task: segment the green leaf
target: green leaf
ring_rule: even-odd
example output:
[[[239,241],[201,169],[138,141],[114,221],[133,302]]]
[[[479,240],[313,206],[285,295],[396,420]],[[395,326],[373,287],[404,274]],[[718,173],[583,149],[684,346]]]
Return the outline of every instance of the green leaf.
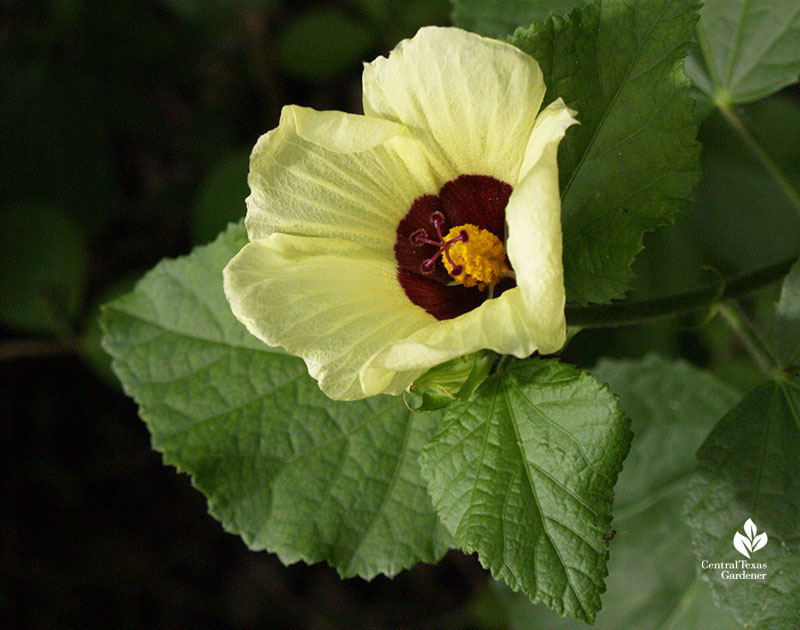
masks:
[[[748,569],[747,573],[766,573],[766,579],[722,579],[722,569],[705,569],[702,577],[710,582],[717,600],[732,611],[741,622],[754,629],[794,629],[800,627],[800,462],[800,382],[792,381],[765,383],[755,389],[721,420],[698,452],[699,469],[692,479],[686,513],[687,521],[692,531],[692,543],[699,562],[728,563],[747,560],[733,546],[736,532],[747,533],[742,526],[751,518],[759,533],[766,532],[768,539],[766,546],[753,552],[748,562],[767,564],[766,569]]]
[[[713,605],[710,588],[696,577],[698,564],[688,543],[689,531],[680,516],[688,479],[696,464],[694,453],[715,423],[740,397],[710,374],[681,361],[670,361],[650,355],[638,361],[601,361],[593,372],[620,396],[619,405],[631,419],[634,438],[616,487],[613,528],[618,532],[607,544],[610,551],[608,590],[603,596],[603,609],[597,616],[596,626],[599,630],[706,629],[724,630],[740,627],[731,616]],[[507,593],[503,598],[509,608],[512,630],[555,630],[585,627],[571,620],[559,619],[539,606],[534,607]]]
[[[606,571],[606,552],[602,540],[609,528],[614,484],[631,441],[627,418],[617,409],[616,398],[587,373],[551,360],[532,359],[517,363],[487,379],[470,402],[450,405],[442,426],[423,451],[420,462],[439,516],[465,552],[477,551],[481,563],[513,589],[522,591],[557,611],[591,623],[599,609]]]
[[[440,409],[457,400],[468,400],[486,378],[497,358],[495,353],[483,350],[469,355],[461,356],[434,367],[413,382],[406,393],[406,402],[413,409],[418,411]]]
[[[0,321],[13,327],[32,332],[54,332],[70,335],[73,320],[81,307],[85,290],[87,258],[83,235],[66,215],[48,204],[27,203],[8,209],[0,218]]]
[[[704,263],[713,265],[727,273],[747,272],[797,253],[800,240],[800,224],[796,208],[771,176],[742,143],[741,139],[720,114],[716,113],[703,122],[700,137],[703,147],[703,177],[698,188],[695,205],[678,220],[685,224],[687,235],[695,241],[703,255]],[[740,108],[739,115],[746,120],[764,148],[768,148],[777,165],[796,186],[800,186],[800,152],[800,103],[787,95],[778,95]]]
[[[364,57],[377,43],[377,34],[362,23],[356,21],[341,10],[331,7],[317,7],[298,17],[281,33],[276,42],[278,63],[281,70],[291,77],[311,81],[324,81],[334,79],[358,67],[359,63]]]
[[[776,355],[781,363],[782,367],[793,369],[800,368],[800,261],[798,261],[784,280],[780,298],[776,311],[775,336],[776,342]]]
[[[518,27],[528,27],[534,23],[542,23],[550,14],[563,15],[575,7],[585,4],[586,0],[452,0],[453,8],[451,19],[454,25],[486,36],[499,38],[511,34]]]
[[[197,193],[190,221],[190,230],[193,242],[197,244],[212,241],[230,223],[242,220],[246,211],[245,200],[249,192],[247,181],[249,169],[249,150],[236,150],[226,156],[214,166],[206,176]]]
[[[714,101],[724,104],[749,102],[763,98],[798,80],[800,73],[800,4],[795,0],[705,0],[697,30],[699,45],[687,64],[687,72],[698,88]]]
[[[688,203],[699,179],[699,148],[688,85],[680,66],[691,43],[698,4],[697,0],[656,0],[645,2],[606,0],[600,9],[595,3],[574,11],[566,18],[551,17],[543,26],[535,25],[529,32],[518,31],[510,41],[540,61],[548,90],[546,102],[560,96],[577,111],[580,124],[568,132],[559,150],[559,164],[562,194],[565,280],[568,300],[581,303],[607,301],[625,296],[631,276],[630,265],[642,246],[643,233],[673,220],[674,215]]]
[[[695,452],[717,421],[739,401],[741,395],[709,373],[698,369],[683,361],[671,361],[652,354],[638,361],[601,361],[593,371],[612,391],[620,396],[620,407],[631,419],[635,440],[616,488],[617,500],[614,513],[618,519],[636,514],[667,496],[685,490],[688,477],[695,467]]]
[[[163,460],[190,474],[194,485],[208,497],[210,513],[220,520],[227,531],[239,534],[250,548],[274,551],[284,563],[328,561],[343,576],[391,575],[420,561],[436,562],[448,548],[451,538],[435,516],[416,462],[418,451],[434,432],[439,416],[409,412],[399,398],[379,397],[353,403],[335,403],[323,395],[300,360],[260,343],[232,316],[222,291],[222,268],[247,240],[242,225],[235,225],[214,242],[181,259],[162,262],[141,281],[133,292],[105,306],[101,321],[105,348],[114,358],[113,367],[128,394],[136,400]]]

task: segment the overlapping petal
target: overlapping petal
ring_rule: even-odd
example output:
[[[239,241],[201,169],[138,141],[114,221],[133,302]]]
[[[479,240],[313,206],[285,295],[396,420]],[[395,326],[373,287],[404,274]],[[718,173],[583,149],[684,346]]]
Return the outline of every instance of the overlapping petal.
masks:
[[[531,328],[549,337],[557,332],[562,336],[559,346],[555,348],[540,345],[539,351],[552,352],[564,343],[566,329],[564,313],[565,297],[562,256],[561,208],[557,162],[557,148],[568,127],[578,122],[562,100],[558,99],[542,111],[537,120],[529,141],[522,169],[523,177],[514,190],[506,207],[508,234],[506,242],[507,255],[515,271],[517,283]]]
[[[532,58],[511,45],[452,28],[427,27],[420,30],[414,38],[400,43],[387,58],[380,57],[365,66],[363,76],[363,101],[365,114],[408,125],[424,144],[433,161],[443,173],[450,169],[450,179],[460,174],[484,174],[512,184],[517,181],[527,143],[546,90],[540,68]]]
[[[361,373],[362,382],[366,387],[384,371],[412,370],[434,365],[483,348],[523,358],[535,352],[548,353],[559,350],[566,340],[566,326],[564,314],[565,294],[563,277],[560,197],[557,164],[557,147],[567,128],[578,121],[559,98],[542,111],[529,135],[521,169],[522,180],[517,183],[506,208],[506,220],[508,228],[507,253],[516,273],[517,287],[457,318],[435,322],[406,339],[393,343],[370,360]]]
[[[393,342],[369,360],[361,370],[361,380],[365,390],[371,389],[373,384],[385,381],[393,372],[412,373],[416,370],[424,370],[456,357],[485,348],[523,358],[538,350],[544,353],[553,352],[561,347],[565,340],[565,330],[560,322],[544,327],[531,317],[524,304],[518,287],[505,292],[498,298],[486,301],[477,308],[456,318],[434,322],[403,339]]]
[[[359,380],[359,371],[372,355],[396,340],[409,336],[436,319],[409,301],[396,279],[396,268],[393,262],[358,244],[343,239],[302,237],[274,233],[268,238],[251,241],[233,258],[224,271],[224,290],[234,314],[252,334],[269,345],[284,347],[288,352],[304,359],[312,376],[329,397],[343,400],[356,399],[379,392],[398,393],[421,372],[413,370],[383,375],[376,391],[364,391]]]
[[[321,112],[296,106],[288,106],[283,109],[279,126],[259,139],[251,155],[246,224],[250,240],[264,238],[275,232],[309,236],[322,236],[348,239],[391,258],[395,239],[394,228],[415,198],[427,193],[436,193],[444,180],[432,167],[421,148],[404,126],[387,120],[332,111]]]

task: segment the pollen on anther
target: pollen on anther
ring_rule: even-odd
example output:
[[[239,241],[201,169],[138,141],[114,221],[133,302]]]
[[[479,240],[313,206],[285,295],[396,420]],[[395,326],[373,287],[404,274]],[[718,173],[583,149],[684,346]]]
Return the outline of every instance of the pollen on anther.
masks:
[[[487,230],[496,236],[502,248],[505,236],[505,208],[512,190],[510,185],[490,177],[479,175],[462,175],[444,185],[438,195],[428,194],[415,199],[406,215],[398,224],[395,251],[398,267],[398,280],[411,301],[438,319],[450,319],[474,309],[487,299],[497,297],[514,284],[509,263],[499,251],[496,258],[493,247],[484,247],[485,236],[479,231]],[[495,276],[489,277],[482,271],[487,267],[491,270],[499,266],[500,276],[495,286]]]

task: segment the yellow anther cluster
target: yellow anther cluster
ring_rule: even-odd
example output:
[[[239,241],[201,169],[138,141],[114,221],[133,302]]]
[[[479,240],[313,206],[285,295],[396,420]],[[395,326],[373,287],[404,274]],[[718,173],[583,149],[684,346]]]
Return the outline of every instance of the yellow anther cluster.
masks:
[[[456,281],[467,287],[473,287],[477,285],[480,290],[495,284],[501,279],[509,275],[511,271],[506,261],[506,253],[502,242],[491,232],[471,224],[464,224],[452,228],[445,237],[445,241],[457,238],[463,231],[467,232],[467,242],[457,241],[448,248],[449,255],[455,265],[463,267],[462,273],[453,277]],[[452,272],[453,268],[444,251],[441,258],[448,272]]]

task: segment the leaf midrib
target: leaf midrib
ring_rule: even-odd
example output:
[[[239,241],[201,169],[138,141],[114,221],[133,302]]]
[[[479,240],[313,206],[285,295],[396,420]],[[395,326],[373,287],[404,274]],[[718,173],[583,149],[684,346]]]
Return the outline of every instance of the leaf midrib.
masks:
[[[594,145],[606,120],[620,95],[645,44],[649,42],[652,32],[661,20],[667,6],[671,3],[665,2],[662,6],[661,10],[633,55],[630,62],[620,83],[602,117],[594,131],[589,143],[575,167],[562,193],[562,199],[566,201],[572,185]],[[597,30],[598,36],[600,29],[600,23],[599,21]]]
[[[753,70],[761,64],[764,58],[772,49],[778,40],[782,38],[790,28],[794,27],[794,21],[800,13],[800,7],[798,7],[790,18],[785,19],[785,27],[776,34],[770,41],[768,46],[764,49],[764,53],[756,59],[755,58],[746,63],[741,63],[740,68],[739,78],[734,85],[733,78],[733,66],[731,70],[728,87],[733,91],[734,86],[739,86],[750,76]],[[744,11],[741,13],[744,15]]]
[[[740,13],[738,17],[736,33],[734,39],[732,47],[730,49],[730,55],[728,60],[727,75],[727,82],[729,88],[732,84],[732,75],[735,64],[736,52],[741,38],[742,28],[744,21],[744,16],[749,0],[743,0]]]
[[[547,537],[562,567],[569,586],[580,606],[586,620],[592,620],[595,616],[590,614],[587,607],[574,583],[568,567],[548,530],[545,520],[545,516],[528,466],[528,461],[522,443],[521,435],[519,431],[510,398],[507,389],[501,386],[508,417],[515,434],[515,441],[530,490],[536,504],[537,513],[541,524],[543,535]]]
[[[567,436],[577,448],[581,456],[588,467],[611,484],[613,487],[614,483],[609,476],[596,468],[593,462],[588,458],[582,445],[576,437],[569,431],[546,414],[539,408],[542,403],[534,404],[532,400],[526,395],[516,382],[512,380],[509,385],[514,388],[518,395],[530,405],[531,409],[552,426]],[[567,403],[583,402],[578,399],[571,398],[567,401],[549,401],[551,404],[556,403],[562,405]],[[596,399],[586,399],[586,401],[596,405]],[[576,377],[575,381],[579,380]]]
[[[752,507],[751,512],[755,512],[757,508],[757,500],[760,495],[760,490],[765,464],[766,454],[770,433],[775,417],[775,411],[776,401],[782,392],[778,386],[773,386],[772,397],[770,403],[769,409],[766,415],[767,420],[764,424],[764,431],[759,458],[755,484],[754,485],[752,499]]]
[[[387,502],[393,491],[400,476],[400,472],[407,452],[411,434],[411,429],[413,422],[413,418],[408,418],[406,424],[404,437],[402,446],[398,454],[397,463],[391,480],[383,496],[379,505],[372,515],[369,523],[352,552],[346,566],[344,573],[351,573],[353,563],[358,553],[361,549],[376,523],[379,515],[383,512]]]

